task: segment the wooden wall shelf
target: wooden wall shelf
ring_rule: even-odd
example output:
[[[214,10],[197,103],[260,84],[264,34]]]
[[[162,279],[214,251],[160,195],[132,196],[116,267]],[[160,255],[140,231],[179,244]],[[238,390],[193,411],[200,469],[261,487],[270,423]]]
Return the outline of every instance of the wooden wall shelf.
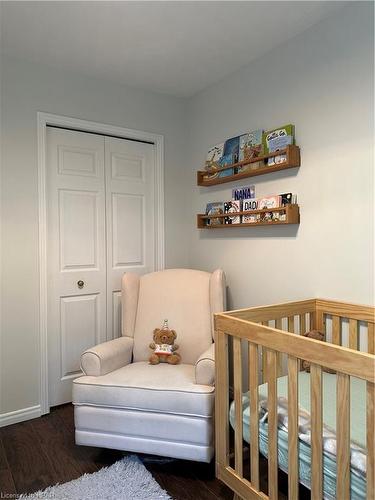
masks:
[[[285,225],[290,224],[299,224],[300,221],[299,206],[295,204],[292,204],[281,207],[261,210],[257,210],[216,215],[197,214],[197,229],[212,229],[235,228],[263,226]],[[217,224],[207,225],[207,219],[223,219],[229,216],[251,215],[260,213],[264,214],[268,212],[280,212],[286,214],[286,219],[282,221],[281,220],[273,221],[263,221],[251,223],[227,224]]]
[[[298,146],[294,145],[289,145],[285,149],[249,160],[245,160],[219,169],[203,170],[197,172],[197,186],[209,186],[226,183],[250,177],[258,176],[277,171],[298,167],[300,166],[300,150]],[[252,170],[251,169],[228,176],[224,177],[207,178],[207,174],[212,174],[233,168],[250,165],[254,163],[262,162],[263,161],[265,165]],[[286,153],[286,161],[282,163],[270,166],[265,163],[265,160],[278,156]]]

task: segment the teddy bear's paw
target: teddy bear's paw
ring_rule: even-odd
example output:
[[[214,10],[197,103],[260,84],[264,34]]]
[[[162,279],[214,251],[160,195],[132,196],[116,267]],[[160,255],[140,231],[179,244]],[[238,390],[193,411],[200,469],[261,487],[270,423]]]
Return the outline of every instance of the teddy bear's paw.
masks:
[[[159,358],[156,354],[152,354],[149,359],[149,363],[153,365],[159,364],[160,361]]]
[[[180,355],[178,354],[173,354],[169,356],[168,355],[167,362],[170,364],[176,365],[176,364],[180,363],[181,359]]]

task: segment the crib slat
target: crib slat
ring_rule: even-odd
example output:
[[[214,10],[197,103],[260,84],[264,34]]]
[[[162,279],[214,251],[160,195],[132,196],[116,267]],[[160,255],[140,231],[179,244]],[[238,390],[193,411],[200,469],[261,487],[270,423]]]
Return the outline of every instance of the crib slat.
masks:
[[[340,340],[340,317],[338,316],[333,316],[332,319],[332,342],[333,344],[340,345],[341,341]]]
[[[299,317],[299,323],[300,327],[299,330],[300,335],[304,335],[302,334],[306,333],[306,318],[305,314],[301,314]]]
[[[337,384],[336,407],[337,421],[336,425],[337,447],[337,462],[336,485],[336,497],[341,500],[349,500],[350,496],[350,379],[349,375],[341,373],[337,373]]]
[[[227,468],[229,464],[229,421],[228,417],[229,413],[229,378],[228,355],[228,336],[221,331],[215,331],[215,338],[216,389],[215,400],[215,414],[216,430],[215,434],[216,444],[216,462]]]
[[[322,373],[321,366],[313,364],[311,364],[310,382],[311,398],[311,463],[312,469],[311,478],[311,498],[315,499],[319,499],[323,497],[322,494]]]
[[[267,381],[267,349],[264,347],[262,347],[262,383],[266,383]]]
[[[358,350],[358,325],[356,320],[354,319],[349,319],[349,348],[354,350]]]
[[[276,352],[272,350],[268,350],[268,363],[267,367],[268,381],[268,494],[270,500],[277,500],[278,496],[278,460],[277,453],[278,449],[277,436],[277,367],[277,359]]]
[[[258,424],[259,420],[258,401],[258,346],[253,343],[249,343],[248,357],[249,361],[249,381],[250,403],[250,441],[251,463],[251,482],[256,489],[259,490],[259,433]]]
[[[306,314],[300,314],[298,318],[299,322],[299,335],[303,335],[305,334],[307,330],[306,325]],[[300,360],[298,360],[298,370],[301,371],[301,367],[302,361]]]
[[[262,383],[266,383],[267,381],[267,352],[266,348],[263,347],[262,350]],[[264,321],[263,320],[262,325],[267,326],[268,326],[268,321]]]
[[[374,327],[374,323],[370,323],[369,321],[368,326],[368,353],[373,354],[375,354],[375,341],[374,334],[375,336]]]
[[[289,355],[288,360],[288,496],[289,500],[298,500],[298,485],[299,481],[298,456],[298,359]]]
[[[242,420],[243,416],[242,393],[242,367],[241,344],[241,339],[237,337],[233,337],[233,353],[234,385],[235,416],[235,469],[238,475],[241,477],[243,476],[243,422]]]
[[[282,369],[283,361],[283,357],[282,353],[278,352],[276,353],[277,359],[277,376],[281,376],[283,371]],[[282,318],[278,318],[277,320],[276,318],[275,325],[276,329],[282,330],[283,329],[282,324]]]
[[[290,316],[289,318],[288,316],[288,330],[290,333],[294,333],[295,331],[295,320],[294,316]]]
[[[367,449],[367,500],[375,500],[375,384],[367,381],[367,421],[366,425],[367,429],[367,441],[366,445]]]

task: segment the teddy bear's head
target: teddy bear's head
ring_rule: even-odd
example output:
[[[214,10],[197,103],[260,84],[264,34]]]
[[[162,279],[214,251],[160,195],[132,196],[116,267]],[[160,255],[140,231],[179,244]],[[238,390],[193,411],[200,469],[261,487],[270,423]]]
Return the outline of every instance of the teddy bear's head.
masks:
[[[317,340],[321,341],[325,341],[325,335],[324,333],[317,330],[311,330],[311,331],[304,333],[303,336]],[[305,372],[310,372],[311,364],[311,363],[305,360],[302,360],[302,370],[307,371]],[[323,371],[332,374],[336,372],[332,370],[327,367],[323,367]]]
[[[324,341],[325,339],[325,334],[317,330],[312,330],[302,335],[316,340]]]
[[[154,331],[153,335],[153,339],[156,344],[166,344],[173,345],[175,339],[176,339],[177,335],[175,331],[173,330],[156,328]]]

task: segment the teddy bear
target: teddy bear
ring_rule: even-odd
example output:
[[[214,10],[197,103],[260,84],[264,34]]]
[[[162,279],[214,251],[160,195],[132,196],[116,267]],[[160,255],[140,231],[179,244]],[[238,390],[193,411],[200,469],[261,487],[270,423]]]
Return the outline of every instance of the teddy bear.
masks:
[[[306,337],[321,341],[325,341],[325,334],[317,330],[311,330],[311,331],[304,333],[303,336]],[[310,372],[310,369],[311,363],[305,360],[302,360],[301,367],[302,371]],[[330,373],[332,374],[336,373],[336,372],[325,367],[322,367],[324,372]]]
[[[161,329],[156,327],[153,333],[153,342],[148,346],[154,351],[151,355],[149,359],[149,363],[155,365],[164,362],[175,365],[181,362],[181,358],[180,354],[176,353],[179,347],[177,344],[173,344],[177,336],[175,331],[165,327]]]

